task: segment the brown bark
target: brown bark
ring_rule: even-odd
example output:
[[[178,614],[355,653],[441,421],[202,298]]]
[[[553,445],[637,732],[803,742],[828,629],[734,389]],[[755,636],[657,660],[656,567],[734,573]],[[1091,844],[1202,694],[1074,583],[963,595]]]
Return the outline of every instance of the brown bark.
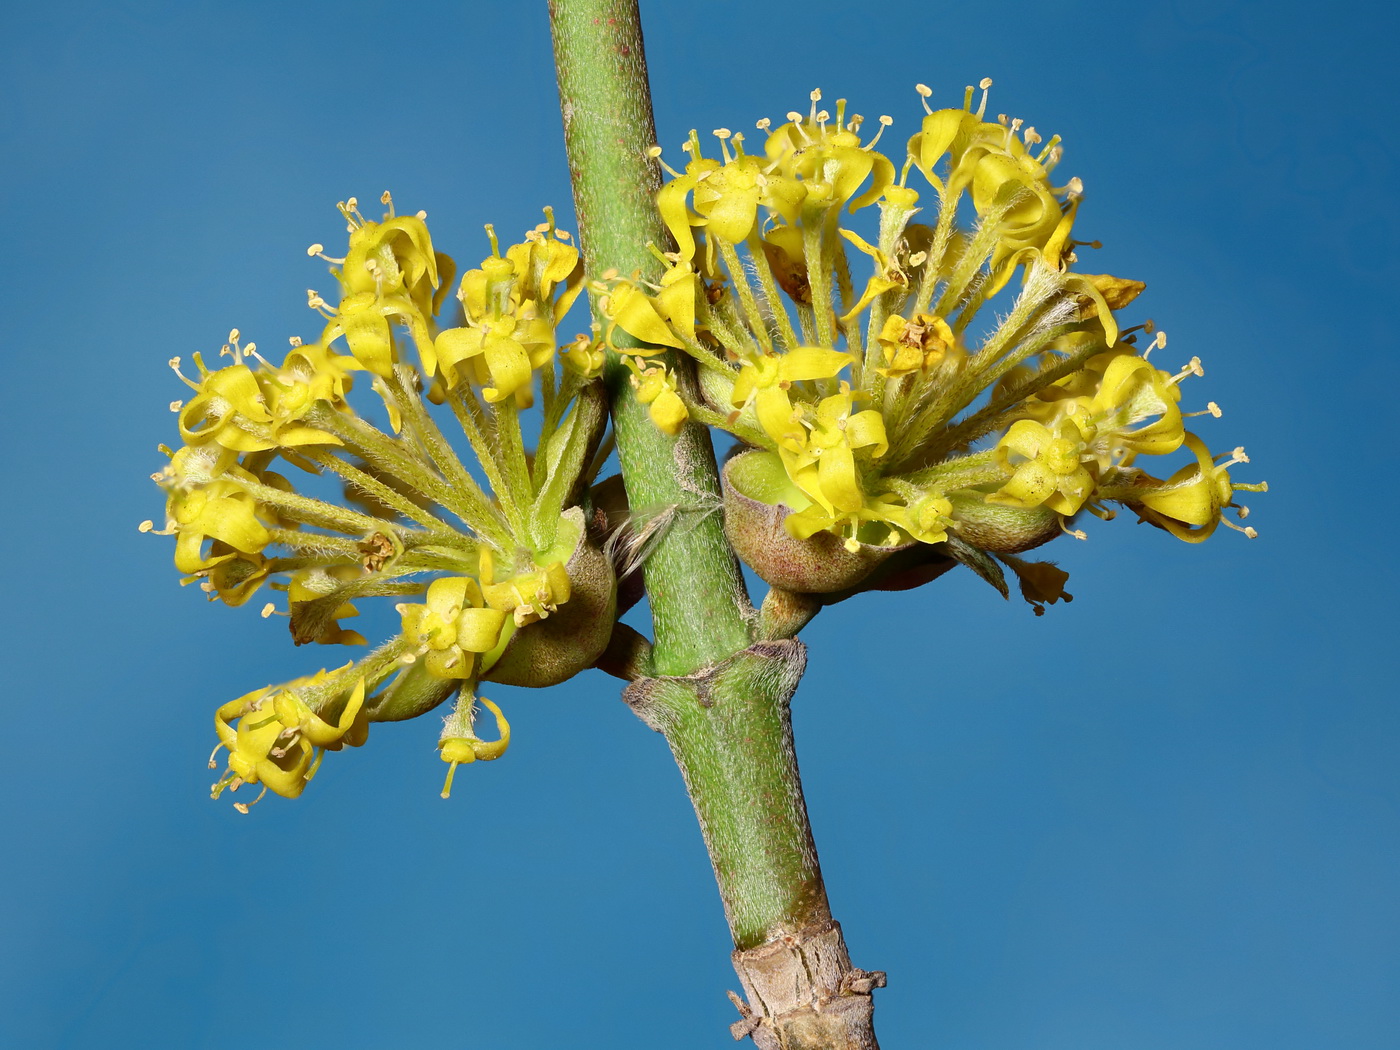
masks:
[[[830,919],[746,951],[736,951],[731,955],[748,1003],[731,992],[730,996],[744,1017],[730,1027],[736,1041],[749,1035],[760,1050],[879,1050],[872,1023],[872,989],[885,986],[887,976],[881,971],[868,972],[852,966],[838,922]]]

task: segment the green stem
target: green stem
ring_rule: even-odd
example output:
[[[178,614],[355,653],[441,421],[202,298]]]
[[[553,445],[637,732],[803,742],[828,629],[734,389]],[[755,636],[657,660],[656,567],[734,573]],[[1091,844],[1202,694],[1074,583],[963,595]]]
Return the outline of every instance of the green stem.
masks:
[[[750,644],[757,623],[735,558],[723,534],[716,461],[706,428],[691,422],[675,440],[659,432],[633,394],[626,369],[614,358],[606,374],[617,445],[630,507],[637,515],[673,514],[677,524],[661,538],[643,566],[656,637],[652,650],[635,644],[615,662],[623,675],[642,674],[623,695],[645,722],[665,735],[686,782],[715,871],[736,948],[734,963],[750,1000],[734,1030],[737,1039],[750,1034],[759,1047],[873,1049],[869,989],[884,980],[850,968],[838,926],[832,921],[805,808],[793,746],[789,702],[806,661],[801,643],[791,640]],[[549,5],[567,148],[585,265],[592,276],[611,270],[656,281],[662,267],[646,246],[669,240],[654,204],[660,169],[645,153],[655,140],[637,0],[552,0]],[[818,975],[810,962],[837,960]]]
[[[653,203],[660,181],[660,167],[645,151],[656,142],[636,0],[555,0],[550,7],[565,133],[581,242],[590,275],[613,269],[627,276],[639,271],[644,279],[659,280],[661,264],[646,248],[647,241],[662,244],[669,238]],[[687,426],[677,440],[660,433],[633,395],[627,370],[614,359],[607,374],[619,454],[631,509],[638,513],[658,513],[677,507],[676,527],[656,545],[644,568],[655,631],[655,662],[660,673],[685,674],[728,657],[748,644],[747,594],[716,510],[719,498],[717,470],[707,431],[698,425]]]

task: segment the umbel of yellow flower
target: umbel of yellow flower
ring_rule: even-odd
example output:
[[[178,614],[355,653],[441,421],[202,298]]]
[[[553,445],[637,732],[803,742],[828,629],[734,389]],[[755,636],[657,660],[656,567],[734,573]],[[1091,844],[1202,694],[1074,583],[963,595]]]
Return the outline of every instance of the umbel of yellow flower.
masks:
[[[353,197],[341,205],[350,243],[340,259],[314,244],[308,254],[330,261],[341,294],[334,304],[311,292],[309,303],[325,320],[316,343],[294,338],[281,365],[268,361],[234,329],[221,353],[232,361],[214,370],[196,353],[191,399],[173,404],[183,443],[155,479],[167,493],[164,529],[145,521],[142,530],[175,536],[175,567],[210,596],[238,606],[264,585],[286,602],[267,601],[263,617],[286,616],[293,643],[365,646],[366,637],[341,625],[367,600],[390,597],[400,610],[399,633],[343,667],[256,690],[217,708],[216,730],[229,767],[213,788],[214,797],[250,784],[290,798],[304,791],[327,752],[365,743],[370,723],[417,718],[459,694],[454,733],[443,739],[443,755],[453,766],[503,754],[509,729],[495,705],[502,740],[486,743],[470,732],[474,690],[483,675],[526,686],[561,681],[596,662],[611,632],[617,582],[577,502],[592,482],[607,421],[598,335],[575,340],[556,369],[556,328],[583,287],[579,253],[552,217],[503,250],[488,226],[491,255],[457,285],[460,320],[441,316],[457,267],[433,246],[423,214],[397,217],[387,193],[383,221],[365,219]],[[686,411],[669,375],[658,368],[646,393],[660,425],[678,426]],[[319,473],[344,484],[345,503],[305,492],[291,479]],[[538,395],[544,404],[537,418],[522,415]],[[369,383],[355,387],[356,373],[369,373]]]
[[[1134,465],[1143,456],[1171,456],[1186,443],[1180,385],[1199,362],[1172,376],[1147,360],[1165,341],[1149,322],[1124,328],[1117,317],[1144,289],[1142,282],[1109,274],[1075,272],[1085,241],[1074,238],[1085,189],[1078,178],[1056,178],[1064,148],[1018,119],[987,117],[987,81],[965,92],[961,108],[930,108],[931,89],[918,85],[925,114],[899,156],[884,155],[842,98],[829,113],[813,91],[808,112],[791,112],[780,127],[761,119],[762,151],[746,151],[743,135],[718,129],[718,158],[706,158],[694,131],[685,146],[689,161],[658,192],[658,209],[676,244],[657,283],[614,279],[603,302],[611,323],[644,344],[627,354],[683,353],[697,367],[699,396],[683,383],[675,391],[688,416],[722,428],[781,463],[789,484],[758,486],[783,508],[782,525],[794,539],[822,546],[818,533],[834,534],[868,571],[910,542],[934,547],[1006,589],[996,562],[1068,532],[1081,509],[1109,517],[1106,503],[1123,502],[1183,539],[1203,539],[1230,500],[1220,467],[1189,466],[1159,483]],[[877,237],[850,227],[852,216],[873,205],[880,210]],[[785,581],[766,554],[762,571],[774,586],[810,587],[809,574]],[[766,530],[768,519],[736,504],[731,513]],[[978,221],[962,229],[957,215],[964,203]],[[726,499],[754,500],[730,486]]]

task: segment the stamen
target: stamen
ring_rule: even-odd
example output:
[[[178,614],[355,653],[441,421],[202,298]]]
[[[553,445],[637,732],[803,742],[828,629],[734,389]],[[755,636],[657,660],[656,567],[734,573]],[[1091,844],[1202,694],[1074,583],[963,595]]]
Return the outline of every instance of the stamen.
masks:
[[[289,339],[289,345],[294,348],[299,348],[304,344],[300,336],[291,336]]]
[[[868,151],[874,149],[885,129],[889,127],[893,124],[893,118],[887,115],[881,115],[879,119],[880,128],[870,142],[862,148]]]
[[[1081,530],[1069,528],[1065,519],[1062,516],[1059,521],[1059,525],[1062,532],[1073,538],[1084,541],[1088,539],[1087,533]]]
[[[756,129],[767,133],[771,127],[771,118],[766,117],[757,121],[755,125]]]
[[[184,375],[180,370],[181,359],[178,355],[168,360],[169,366],[182,381],[192,389],[199,391],[199,384],[194,382]]]
[[[324,246],[318,242],[311,245],[306,249],[307,257],[319,257],[328,262],[338,265],[342,265],[347,261],[343,258],[336,258],[330,257],[324,254]]]
[[[313,289],[307,289],[307,293],[308,307],[320,313],[328,319],[334,316],[334,312],[329,307],[325,300]]]
[[[1248,539],[1256,539],[1258,536],[1257,530],[1252,527],[1246,526],[1242,527],[1222,517],[1220,522],[1233,530],[1243,533]]]
[[[1181,370],[1167,381],[1169,385],[1178,384],[1190,375],[1201,377],[1205,374],[1199,357],[1194,356]],[[1164,345],[1162,338],[1162,333],[1158,333],[1159,345]]]
[[[252,803],[234,803],[234,808],[242,814],[247,815],[251,806],[262,800],[268,790],[265,784],[262,790]]]
[[[276,609],[275,603],[269,602],[265,604],[260,613],[261,618],[266,619],[273,615]]]
[[[380,199],[381,203],[389,208],[389,212],[386,218],[391,219],[395,217],[393,202],[390,191],[385,190],[382,194]]]
[[[720,128],[715,130],[711,133],[720,141],[721,153],[725,163],[733,162],[727,146],[727,141],[732,134],[729,128]]]
[[[993,80],[989,77],[983,79],[978,83],[983,92],[982,99],[976,115],[979,119],[983,118],[985,112],[988,94],[988,89],[993,85]]]
[[[174,400],[169,403],[169,410],[173,413],[177,413],[183,408],[184,402],[181,400]]]
[[[916,92],[920,95],[922,104],[927,114],[932,115],[932,111],[927,101],[933,91],[925,84],[919,83],[915,85]]]

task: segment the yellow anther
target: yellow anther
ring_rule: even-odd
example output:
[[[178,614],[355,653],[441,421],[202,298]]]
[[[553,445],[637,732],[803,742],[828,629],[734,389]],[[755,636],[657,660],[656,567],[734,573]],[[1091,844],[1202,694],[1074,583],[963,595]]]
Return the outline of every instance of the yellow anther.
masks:
[[[260,614],[263,619],[270,617],[275,611],[275,603],[271,602],[267,602],[263,607]]]
[[[306,249],[307,257],[314,257],[320,255],[324,250],[324,245],[318,242],[311,245]]]
[[[230,330],[228,337],[228,342],[236,347],[241,334],[239,329],[235,328]]]
[[[169,403],[169,410],[173,413],[179,412],[185,403],[181,400],[174,400]]]
[[[138,527],[138,532],[145,533],[151,532],[154,528],[153,520],[147,519],[141,522]]]

